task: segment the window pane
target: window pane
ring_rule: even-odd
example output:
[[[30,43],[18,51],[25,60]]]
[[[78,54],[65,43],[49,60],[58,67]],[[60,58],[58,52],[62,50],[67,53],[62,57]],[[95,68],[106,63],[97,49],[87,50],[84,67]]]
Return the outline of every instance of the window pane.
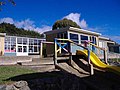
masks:
[[[22,52],[22,46],[18,46],[18,52]]]
[[[23,52],[27,52],[27,46],[23,46]]]
[[[41,40],[38,40],[38,45],[42,44],[41,43]]]
[[[33,39],[29,39],[29,45],[33,45]]]
[[[5,43],[11,44],[10,43],[10,37],[6,37],[5,39]]]
[[[29,52],[33,52],[33,46],[29,46]]]
[[[23,44],[26,45],[27,43],[27,38],[23,38]]]
[[[88,40],[88,36],[81,35],[81,43],[84,43],[85,40]]]
[[[22,44],[22,38],[17,38],[17,42],[18,44]]]
[[[37,46],[34,46],[34,52],[37,52]]]
[[[78,41],[78,34],[74,34],[70,33],[70,39],[73,40],[73,41],[78,43],[79,39]]]
[[[16,52],[16,45],[11,45],[11,52]]]
[[[37,40],[34,40],[34,45],[37,45]]]
[[[81,40],[88,40],[88,36],[81,35]]]

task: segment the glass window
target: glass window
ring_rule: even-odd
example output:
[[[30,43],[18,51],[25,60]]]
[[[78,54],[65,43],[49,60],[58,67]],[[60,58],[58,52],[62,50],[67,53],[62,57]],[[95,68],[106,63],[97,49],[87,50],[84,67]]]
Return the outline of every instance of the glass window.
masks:
[[[29,45],[33,45],[33,41],[34,43],[33,39],[29,39]]]
[[[27,43],[27,38],[23,38],[23,44],[26,45]]]
[[[37,45],[37,40],[35,38],[34,43],[34,45]]]
[[[16,52],[16,45],[11,45],[11,52]]]
[[[18,44],[22,44],[22,38],[17,38],[17,42]]]
[[[5,39],[5,43],[11,44],[10,43],[10,37],[6,37]]]
[[[37,46],[34,46],[34,52],[37,52]]]
[[[90,40],[93,44],[97,44],[96,39],[96,37],[94,36],[90,36]]]
[[[41,40],[38,40],[38,45],[42,44],[41,43]]]
[[[10,41],[10,37],[5,37],[5,52],[10,52],[11,51],[10,47],[11,43]]]
[[[33,52],[33,46],[29,46],[29,52]]]
[[[27,52],[27,46],[23,46],[23,52]]]
[[[79,42],[78,38],[78,34],[74,34],[70,33],[70,39],[73,40],[73,41],[78,43]]]
[[[82,35],[81,36],[81,43],[84,43],[85,40],[88,40],[88,36]]]
[[[18,52],[22,52],[22,46],[18,46]]]

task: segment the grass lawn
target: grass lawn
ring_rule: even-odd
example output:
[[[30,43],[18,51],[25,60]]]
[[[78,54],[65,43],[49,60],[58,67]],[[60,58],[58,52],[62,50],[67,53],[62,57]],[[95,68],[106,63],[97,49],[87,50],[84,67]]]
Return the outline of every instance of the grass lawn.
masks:
[[[5,81],[7,80],[5,79],[8,79],[12,77],[24,74],[35,73],[35,71],[28,69],[18,66],[0,66],[0,84],[8,84],[14,82],[10,80]]]

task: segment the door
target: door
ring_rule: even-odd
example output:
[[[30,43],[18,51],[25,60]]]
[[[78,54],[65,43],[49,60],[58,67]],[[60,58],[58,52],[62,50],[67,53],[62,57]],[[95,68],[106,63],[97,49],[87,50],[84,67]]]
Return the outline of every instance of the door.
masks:
[[[17,45],[17,56],[28,56],[28,45]]]

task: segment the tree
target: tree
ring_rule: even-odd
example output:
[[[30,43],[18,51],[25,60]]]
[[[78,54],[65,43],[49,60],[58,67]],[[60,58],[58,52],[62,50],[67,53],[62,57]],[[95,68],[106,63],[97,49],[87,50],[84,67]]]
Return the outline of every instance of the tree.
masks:
[[[44,36],[42,35],[36,31],[32,30],[26,30],[22,28],[18,28],[13,24],[5,23],[1,23],[0,26],[0,33],[6,33],[7,35],[18,36],[31,37],[36,38],[40,38]]]
[[[52,27],[52,31],[53,30],[66,27],[69,26],[78,28],[82,28],[78,25],[76,24],[78,23],[71,21],[73,20],[71,20],[64,18],[63,20],[59,20],[54,23]]]
[[[15,5],[17,4],[13,1],[15,0],[1,0],[0,3],[0,12],[2,10],[1,6],[5,5],[7,2],[7,1],[13,4],[14,5]]]

